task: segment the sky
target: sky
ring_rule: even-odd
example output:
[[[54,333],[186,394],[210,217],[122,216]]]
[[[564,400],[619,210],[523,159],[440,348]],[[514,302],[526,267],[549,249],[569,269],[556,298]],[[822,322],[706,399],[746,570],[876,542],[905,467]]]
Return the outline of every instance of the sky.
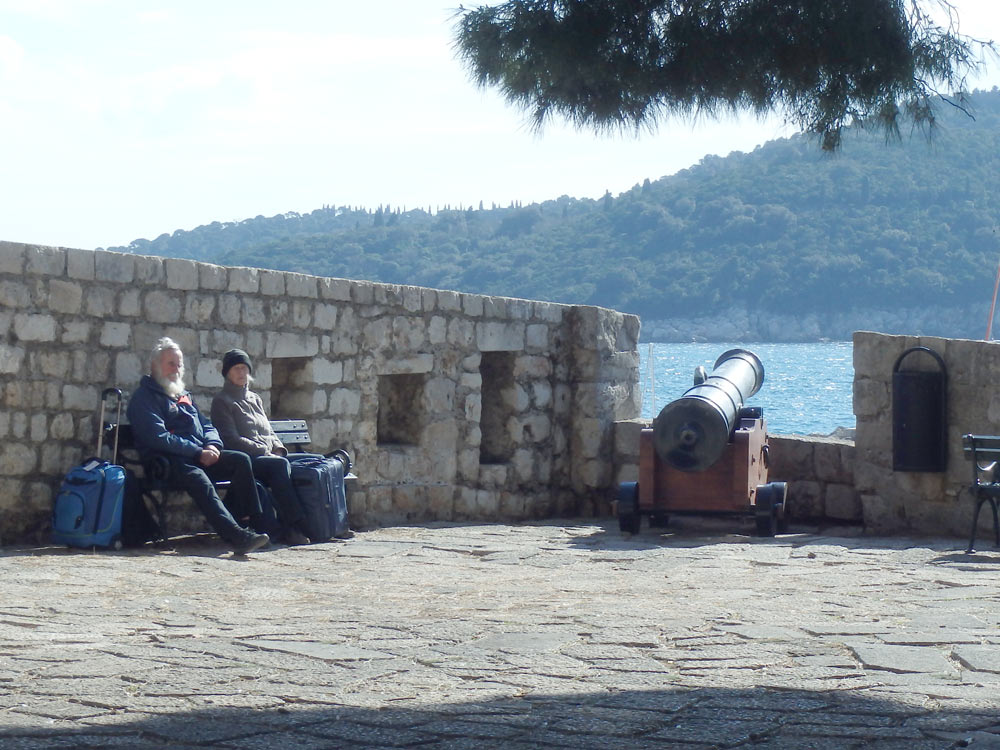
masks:
[[[663,122],[655,133],[601,136],[555,121],[536,133],[523,112],[505,103],[496,91],[478,89],[455,56],[452,41],[456,3],[427,0],[240,0],[0,0],[0,240],[83,248],[109,247],[218,221],[225,222],[289,212],[307,213],[324,205],[429,209],[541,201],[564,195],[593,198],[623,192],[647,178],[654,180],[698,163],[705,155],[744,151],[795,132],[778,118],[677,119]],[[1000,4],[995,0],[954,0],[962,18],[961,31],[977,37],[1000,40]],[[1000,85],[1000,66],[994,61],[976,86]]]

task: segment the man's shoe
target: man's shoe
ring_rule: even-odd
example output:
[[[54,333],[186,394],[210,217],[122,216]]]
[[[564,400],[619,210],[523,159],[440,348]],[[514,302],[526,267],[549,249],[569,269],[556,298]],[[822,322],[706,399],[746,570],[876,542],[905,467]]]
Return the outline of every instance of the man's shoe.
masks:
[[[283,542],[288,545],[293,546],[310,544],[310,540],[304,533],[292,528],[286,530],[283,536]]]
[[[245,533],[240,540],[232,543],[233,552],[236,554],[246,554],[261,548],[270,543],[270,538],[267,534],[254,532],[249,530],[244,530]]]
[[[356,534],[352,531],[348,529],[340,533],[335,534],[335,538],[343,540],[353,539]]]

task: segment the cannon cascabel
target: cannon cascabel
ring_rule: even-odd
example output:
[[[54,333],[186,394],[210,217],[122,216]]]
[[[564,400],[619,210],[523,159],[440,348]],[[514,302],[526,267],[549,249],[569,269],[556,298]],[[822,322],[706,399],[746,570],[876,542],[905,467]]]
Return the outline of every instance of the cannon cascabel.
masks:
[[[722,454],[737,424],[740,411],[745,401],[759,391],[764,379],[764,368],[760,359],[753,353],[744,349],[733,349],[724,353],[718,358],[710,375],[663,408],[654,421],[653,430],[654,447],[660,459],[679,470],[693,472],[702,471],[712,466]]]

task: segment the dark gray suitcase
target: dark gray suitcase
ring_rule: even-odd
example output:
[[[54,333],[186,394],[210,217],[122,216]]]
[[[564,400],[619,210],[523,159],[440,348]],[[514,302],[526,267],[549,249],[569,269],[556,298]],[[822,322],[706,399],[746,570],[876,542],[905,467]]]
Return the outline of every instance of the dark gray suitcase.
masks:
[[[346,538],[350,536],[344,479],[350,469],[351,464],[347,452],[337,451],[329,456],[310,454],[291,454],[287,457],[291,463],[292,480],[305,514],[302,531],[314,542],[328,541],[333,538]]]

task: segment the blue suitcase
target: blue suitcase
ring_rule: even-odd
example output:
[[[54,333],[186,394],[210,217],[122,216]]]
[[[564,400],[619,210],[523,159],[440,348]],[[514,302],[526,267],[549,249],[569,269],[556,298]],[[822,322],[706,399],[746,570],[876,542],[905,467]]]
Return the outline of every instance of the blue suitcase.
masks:
[[[303,532],[314,542],[322,542],[335,538],[346,538],[350,536],[344,479],[350,468],[350,460],[345,451],[337,451],[328,457],[312,454],[290,454],[292,480],[305,513]]]
[[[111,462],[100,459],[104,427],[104,414],[107,396],[117,394],[119,422],[121,411],[121,390],[109,387],[102,394],[98,435],[97,454],[68,472],[55,499],[52,517],[52,539],[54,543],[83,548],[98,547],[122,548],[122,517],[125,498],[126,473],[124,468],[114,463],[117,459],[117,433]]]

